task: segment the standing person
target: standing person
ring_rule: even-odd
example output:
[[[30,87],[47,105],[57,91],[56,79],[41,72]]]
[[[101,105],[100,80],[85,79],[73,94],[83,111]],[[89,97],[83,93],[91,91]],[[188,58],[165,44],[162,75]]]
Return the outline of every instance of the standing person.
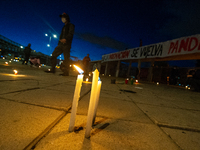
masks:
[[[71,22],[70,24],[70,19],[68,15],[66,13],[62,13],[64,14],[60,15],[61,19],[61,21],[65,24],[63,28],[62,29],[61,34],[60,36],[58,45],[54,50],[51,57],[51,69],[50,71],[46,71],[44,72],[51,73],[55,73],[55,67],[57,63],[57,57],[63,53],[64,57],[63,66],[63,74],[60,74],[64,76],[69,76],[69,69],[70,53],[71,45],[74,33],[74,29],[75,27]]]
[[[89,65],[90,60],[91,61],[88,53],[87,56],[85,56],[83,60],[84,70],[84,74],[87,75],[88,75]]]
[[[30,49],[31,45],[30,42],[26,48],[25,46],[24,53],[25,57],[23,62],[21,63],[24,64],[24,62],[26,66],[27,64],[28,63],[31,52],[31,47]]]

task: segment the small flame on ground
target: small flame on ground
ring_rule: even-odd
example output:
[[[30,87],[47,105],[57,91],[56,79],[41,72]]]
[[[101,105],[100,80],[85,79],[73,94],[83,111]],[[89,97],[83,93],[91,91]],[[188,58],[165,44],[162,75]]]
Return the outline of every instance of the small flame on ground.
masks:
[[[136,83],[138,83],[138,80],[136,80]]]
[[[19,74],[18,73],[18,71],[17,70],[13,70],[15,75]]]

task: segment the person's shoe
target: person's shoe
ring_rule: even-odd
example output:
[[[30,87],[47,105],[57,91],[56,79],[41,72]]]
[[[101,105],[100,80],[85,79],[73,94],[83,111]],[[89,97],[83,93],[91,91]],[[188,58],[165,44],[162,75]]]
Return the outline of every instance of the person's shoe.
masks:
[[[48,70],[43,72],[50,73],[55,73],[55,71],[51,70],[50,71]]]

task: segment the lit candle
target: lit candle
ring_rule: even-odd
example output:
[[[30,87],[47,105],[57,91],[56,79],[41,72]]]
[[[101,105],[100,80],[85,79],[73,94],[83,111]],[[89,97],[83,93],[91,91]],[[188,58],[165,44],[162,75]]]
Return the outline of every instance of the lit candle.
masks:
[[[80,93],[82,85],[83,79],[83,75],[81,74],[82,75],[78,75],[76,82],[76,85],[73,99],[72,108],[69,127],[69,132],[72,132],[74,129],[75,121],[76,113],[78,105],[78,101],[80,96]],[[76,66],[74,65],[75,68],[81,73],[83,73],[83,70],[82,70]]]
[[[138,80],[136,80],[136,83],[138,83]]]
[[[13,70],[15,75],[19,74],[18,73],[18,71],[17,70]]]
[[[128,77],[125,81],[126,84],[128,84],[128,79],[129,81]]]
[[[88,82],[88,78],[86,78],[86,82]]]
[[[8,65],[8,62],[5,62],[6,65]]]
[[[97,89],[97,93],[96,98],[94,112],[93,119],[93,123],[94,125],[95,121],[97,109],[98,104],[99,100],[100,93],[102,82],[100,81],[98,81]]]
[[[92,86],[90,98],[88,113],[87,120],[86,128],[85,137],[88,138],[90,137],[90,133],[92,126],[93,119],[94,113],[95,102],[97,94],[98,79],[99,75],[99,71],[96,69],[93,73]]]

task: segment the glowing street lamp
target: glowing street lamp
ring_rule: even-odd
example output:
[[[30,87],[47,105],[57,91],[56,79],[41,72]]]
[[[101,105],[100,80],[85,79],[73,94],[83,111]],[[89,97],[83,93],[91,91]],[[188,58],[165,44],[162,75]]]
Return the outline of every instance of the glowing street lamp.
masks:
[[[53,34],[52,37],[51,36],[51,35],[46,34],[44,35],[48,37],[49,37],[49,44],[47,44],[47,48],[48,46],[50,48],[50,52],[51,52],[51,45],[50,47],[51,43],[51,39],[53,37],[53,38],[57,38],[57,35],[55,34]]]
[[[57,38],[57,35],[54,34],[53,37],[56,38]]]

